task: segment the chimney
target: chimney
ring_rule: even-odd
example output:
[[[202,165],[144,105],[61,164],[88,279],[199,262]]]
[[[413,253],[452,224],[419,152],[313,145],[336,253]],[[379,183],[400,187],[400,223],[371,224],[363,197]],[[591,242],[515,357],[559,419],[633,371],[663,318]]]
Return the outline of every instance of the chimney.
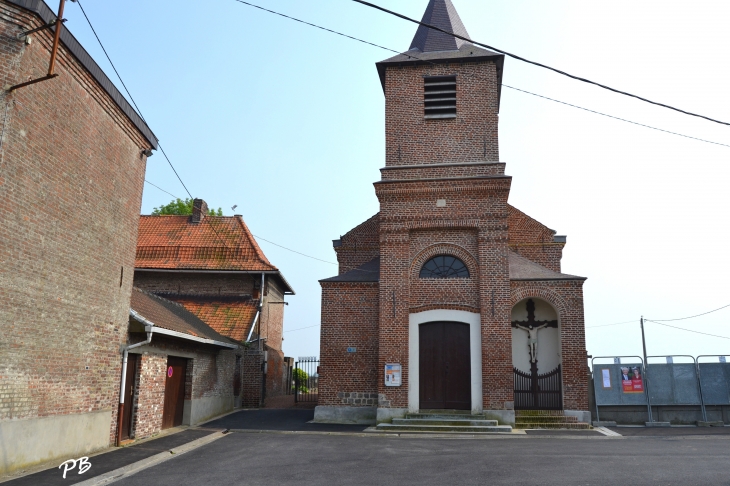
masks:
[[[193,204],[192,216],[191,221],[193,223],[200,223],[204,219],[207,214],[208,208],[207,204],[204,200],[200,199],[194,199]]]

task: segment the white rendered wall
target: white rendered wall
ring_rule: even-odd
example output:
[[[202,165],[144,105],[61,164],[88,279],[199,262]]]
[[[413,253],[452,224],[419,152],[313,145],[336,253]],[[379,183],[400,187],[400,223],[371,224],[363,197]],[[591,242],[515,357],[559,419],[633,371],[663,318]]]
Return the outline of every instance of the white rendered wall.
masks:
[[[561,363],[560,344],[560,332],[559,328],[544,328],[538,331],[537,359],[539,373],[546,373],[552,371]],[[526,373],[530,373],[530,358],[528,346],[528,335],[526,331],[520,329],[512,328],[512,344],[513,366]],[[540,321],[558,320],[557,313],[549,303],[536,298],[531,298],[535,304],[535,319]],[[517,303],[512,310],[511,321],[527,321],[527,314],[526,305],[528,298]]]
[[[480,314],[454,310],[432,310],[409,315],[409,357],[408,368],[409,372],[408,387],[408,404],[409,412],[416,413],[419,409],[420,394],[419,383],[419,325],[430,322],[458,322],[470,325],[471,396],[472,400],[472,413],[482,413],[482,390],[481,321]]]

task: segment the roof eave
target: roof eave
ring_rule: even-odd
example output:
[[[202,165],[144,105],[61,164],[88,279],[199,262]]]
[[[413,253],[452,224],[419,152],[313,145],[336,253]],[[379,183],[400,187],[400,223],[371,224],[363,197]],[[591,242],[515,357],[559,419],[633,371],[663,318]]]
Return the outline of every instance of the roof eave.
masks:
[[[155,324],[137,312],[130,308],[129,314],[132,318],[146,326],[152,327],[150,332],[154,334],[160,334],[167,335],[191,341],[232,349],[237,349],[239,346],[235,344],[231,344],[206,338],[199,337],[184,333],[167,329],[159,326]]]
[[[510,278],[510,281],[585,281],[588,279],[585,277],[572,276],[568,277],[564,277],[544,278]]]

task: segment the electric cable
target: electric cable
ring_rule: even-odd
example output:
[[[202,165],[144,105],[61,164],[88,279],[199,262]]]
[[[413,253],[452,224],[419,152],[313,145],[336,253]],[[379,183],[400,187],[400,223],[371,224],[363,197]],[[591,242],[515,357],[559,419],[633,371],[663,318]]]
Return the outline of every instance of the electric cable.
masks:
[[[434,66],[437,64],[429,60],[420,58],[409,51],[404,52],[393,49],[359,38],[312,23],[242,0],[233,0],[239,3],[297,22],[341,36],[352,40],[411,58]],[[730,147],[730,145],[711,141],[651,126],[593,110],[528,91],[508,85],[502,84],[504,87],[527,94],[542,98],[572,107],[589,112],[611,118],[617,120],[685,138],[721,146]]]
[[[607,327],[612,326],[621,325],[631,323],[637,323],[638,321],[637,319],[633,319],[633,320],[615,323],[609,324],[600,325],[592,326],[587,326],[586,329],[595,328]]]
[[[725,339],[730,339],[730,337],[723,336],[711,334],[679,327],[647,319],[644,319],[645,322],[651,322],[663,326],[672,328],[689,332],[694,333],[700,334],[713,337]]]
[[[686,320],[702,316],[719,311],[720,310],[730,307],[730,304],[729,304],[722,307],[706,312],[696,315],[687,317],[671,319],[652,319],[652,322],[660,321],[663,322],[670,322],[675,321]]]
[[[353,0],[353,1],[425,27],[491,50],[515,59],[555,72],[564,76],[608,90],[612,92],[630,97],[658,106],[682,113],[691,116],[705,119],[720,124],[730,126],[730,123],[718,120],[702,115],[686,111],[672,106],[657,102],[623,91],[577,76],[541,63],[536,62],[494,47],[445,30],[435,26],[414,19],[363,0]]]
[[[289,330],[284,331],[284,333],[298,331],[312,328],[321,326],[318,323],[317,325],[309,326],[306,327]]]

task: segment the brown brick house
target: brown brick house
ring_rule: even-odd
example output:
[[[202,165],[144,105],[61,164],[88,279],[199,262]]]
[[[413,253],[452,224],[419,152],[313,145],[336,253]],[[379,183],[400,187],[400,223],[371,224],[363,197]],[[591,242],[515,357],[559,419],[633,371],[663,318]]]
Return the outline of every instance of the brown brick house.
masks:
[[[556,409],[588,421],[588,381],[583,316],[582,278],[561,273],[561,256],[567,239],[507,203],[512,180],[499,160],[498,122],[503,56],[423,26],[418,28],[409,52],[376,64],[385,95],[386,157],[381,180],[374,184],[381,211],[333,243],[340,266],[338,276],[321,281],[322,305],[319,398],[316,421],[354,422],[385,421],[422,409],[459,409],[486,414],[507,424],[514,424],[515,409]],[[423,21],[468,38],[467,31],[450,0],[430,0]]]
[[[279,270],[269,262],[248,229],[241,216],[223,217],[208,215],[205,201],[195,198],[193,216],[141,216],[140,221],[134,279],[134,286],[154,294],[179,303],[217,332],[239,343],[248,342],[251,355],[258,353],[266,358],[264,387],[257,387],[254,382],[247,381],[235,405],[260,406],[263,398],[286,394],[285,380],[287,371],[282,349],[285,296],[295,294]],[[257,368],[247,362],[246,369]],[[254,378],[246,375],[244,381]]]
[[[122,346],[126,339],[138,225],[147,155],[158,145],[155,136],[68,29],[62,27],[54,78],[8,92],[8,87],[47,75],[55,30],[49,28],[19,38],[20,34],[55,21],[55,13],[41,0],[0,0],[0,121],[4,131],[0,147],[0,210],[3,218],[0,234],[0,449],[0,474],[44,462],[75,458],[109,446],[115,436]]]
[[[242,351],[241,345],[215,331],[182,305],[135,288],[132,293],[129,324],[130,342],[135,343],[128,351],[124,384],[125,405],[122,409],[119,441],[144,438],[157,433],[163,429],[180,425],[193,425],[232,410],[234,406],[234,393],[240,390]]]

